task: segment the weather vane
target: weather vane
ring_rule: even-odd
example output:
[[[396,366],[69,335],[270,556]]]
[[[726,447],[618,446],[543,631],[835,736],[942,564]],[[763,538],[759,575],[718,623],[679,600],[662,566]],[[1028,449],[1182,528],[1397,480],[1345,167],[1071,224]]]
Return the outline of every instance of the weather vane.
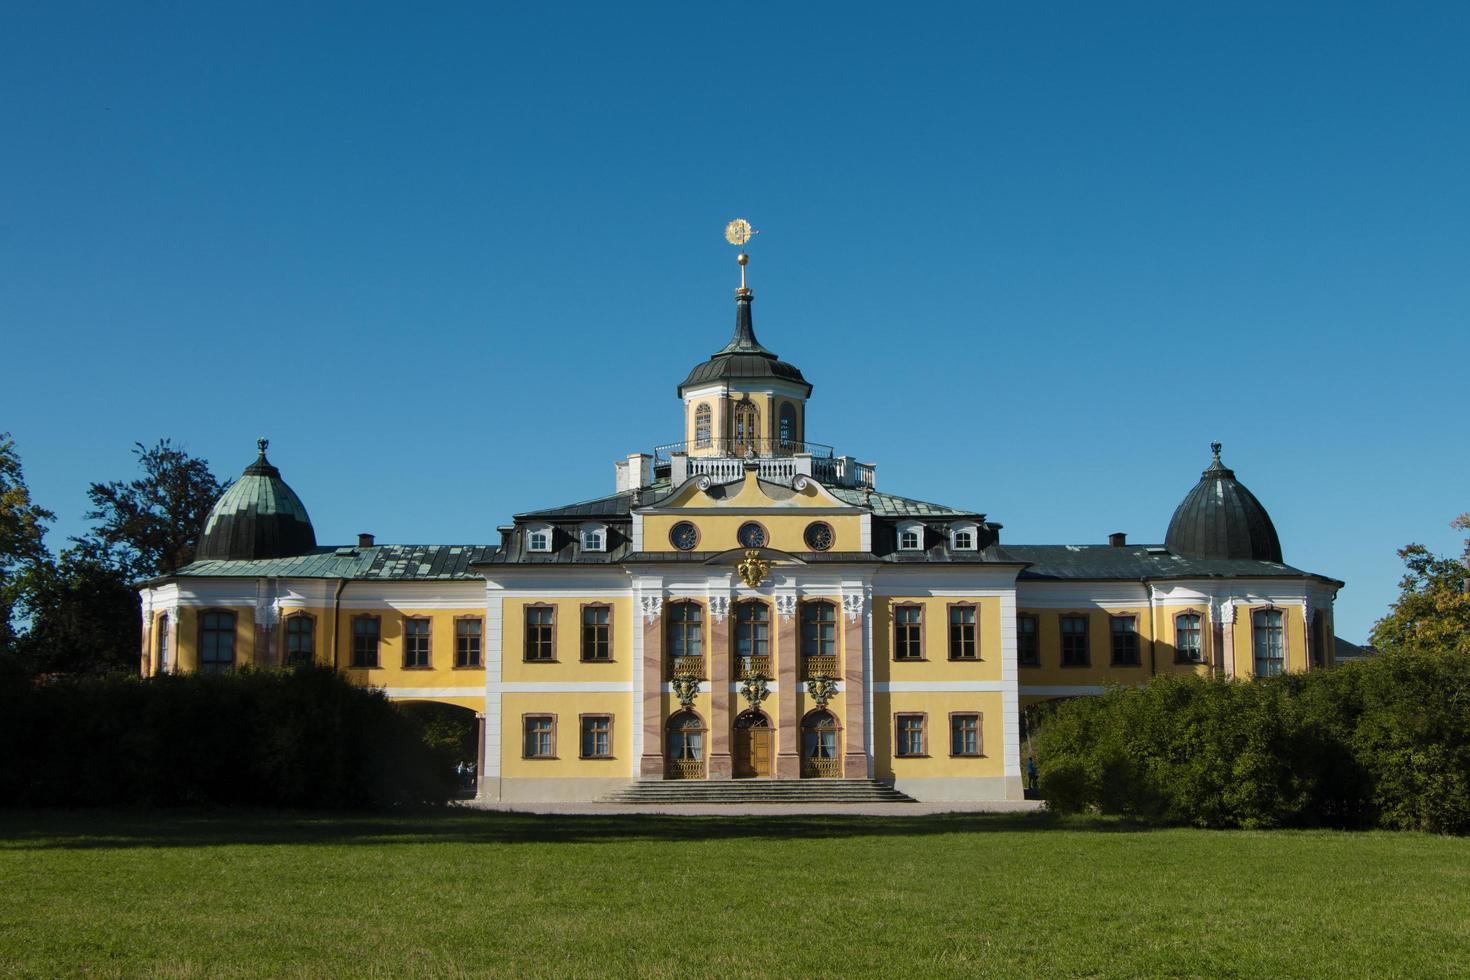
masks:
[[[743,246],[760,231],[753,230],[749,222],[742,218],[737,218],[728,223],[725,230],[725,238],[731,245]],[[737,257],[737,261],[741,267],[741,289],[746,289],[745,272],[745,267],[750,257],[742,250]]]

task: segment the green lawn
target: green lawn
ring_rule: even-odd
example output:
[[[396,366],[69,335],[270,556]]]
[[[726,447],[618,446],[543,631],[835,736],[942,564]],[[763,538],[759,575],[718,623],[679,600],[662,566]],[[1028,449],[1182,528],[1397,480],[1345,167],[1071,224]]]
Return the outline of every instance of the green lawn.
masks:
[[[1102,820],[1065,820],[1042,815],[961,815],[905,819],[827,818],[533,817],[455,810],[415,815],[180,814],[0,812],[0,976],[61,975],[271,976],[504,975],[880,975],[909,977],[1003,975],[1470,976],[1470,840],[1388,833],[1150,831]]]

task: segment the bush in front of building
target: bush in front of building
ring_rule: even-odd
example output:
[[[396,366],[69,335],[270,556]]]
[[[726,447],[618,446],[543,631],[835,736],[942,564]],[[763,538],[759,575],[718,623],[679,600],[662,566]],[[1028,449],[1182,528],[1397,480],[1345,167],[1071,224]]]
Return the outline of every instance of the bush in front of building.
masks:
[[[424,743],[418,725],[395,709],[381,692],[355,686],[330,669],[317,667],[278,671],[172,675],[143,679],[115,676],[61,678],[46,682],[7,685],[0,693],[0,742],[9,748],[0,758],[0,804],[30,806],[226,806],[361,808],[444,802],[454,791],[452,767],[442,749]]]
[[[1470,659],[1403,653],[1329,670],[1254,681],[1233,681],[1163,676],[1140,688],[1113,688],[1101,696],[1058,703],[1047,712],[1036,736],[1042,796],[1060,812],[1097,811],[1161,824],[1253,828],[1321,826],[1414,829],[1450,833],[1470,833]]]

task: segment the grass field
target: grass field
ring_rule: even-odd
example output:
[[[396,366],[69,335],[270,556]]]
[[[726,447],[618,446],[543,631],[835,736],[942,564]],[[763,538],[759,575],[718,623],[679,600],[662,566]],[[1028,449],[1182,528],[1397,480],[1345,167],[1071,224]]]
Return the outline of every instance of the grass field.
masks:
[[[1150,831],[1102,820],[1065,820],[1042,815],[961,815],[899,819],[849,818],[536,817],[454,810],[414,815],[177,814],[0,812],[0,975],[129,976],[642,975],[977,976],[981,975],[1470,976],[1470,840],[1387,833]]]

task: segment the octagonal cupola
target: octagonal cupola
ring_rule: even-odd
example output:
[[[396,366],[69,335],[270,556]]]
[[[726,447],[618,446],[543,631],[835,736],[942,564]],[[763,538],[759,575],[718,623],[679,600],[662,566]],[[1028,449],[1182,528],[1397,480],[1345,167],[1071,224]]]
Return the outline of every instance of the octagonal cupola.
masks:
[[[263,438],[258,441],[259,456],[220,497],[209,513],[195,554],[196,560],[247,560],[279,558],[305,554],[316,546],[314,530],[303,503],[281,477],[280,472],[265,456],[269,441]]]
[[[1165,545],[1169,552],[1185,557],[1209,559],[1243,559],[1282,562],[1282,551],[1276,530],[1264,506],[1235,476],[1234,471],[1224,466],[1220,458],[1221,444],[1217,442],[1211,444],[1214,460],[1174,512],[1165,539]]]

